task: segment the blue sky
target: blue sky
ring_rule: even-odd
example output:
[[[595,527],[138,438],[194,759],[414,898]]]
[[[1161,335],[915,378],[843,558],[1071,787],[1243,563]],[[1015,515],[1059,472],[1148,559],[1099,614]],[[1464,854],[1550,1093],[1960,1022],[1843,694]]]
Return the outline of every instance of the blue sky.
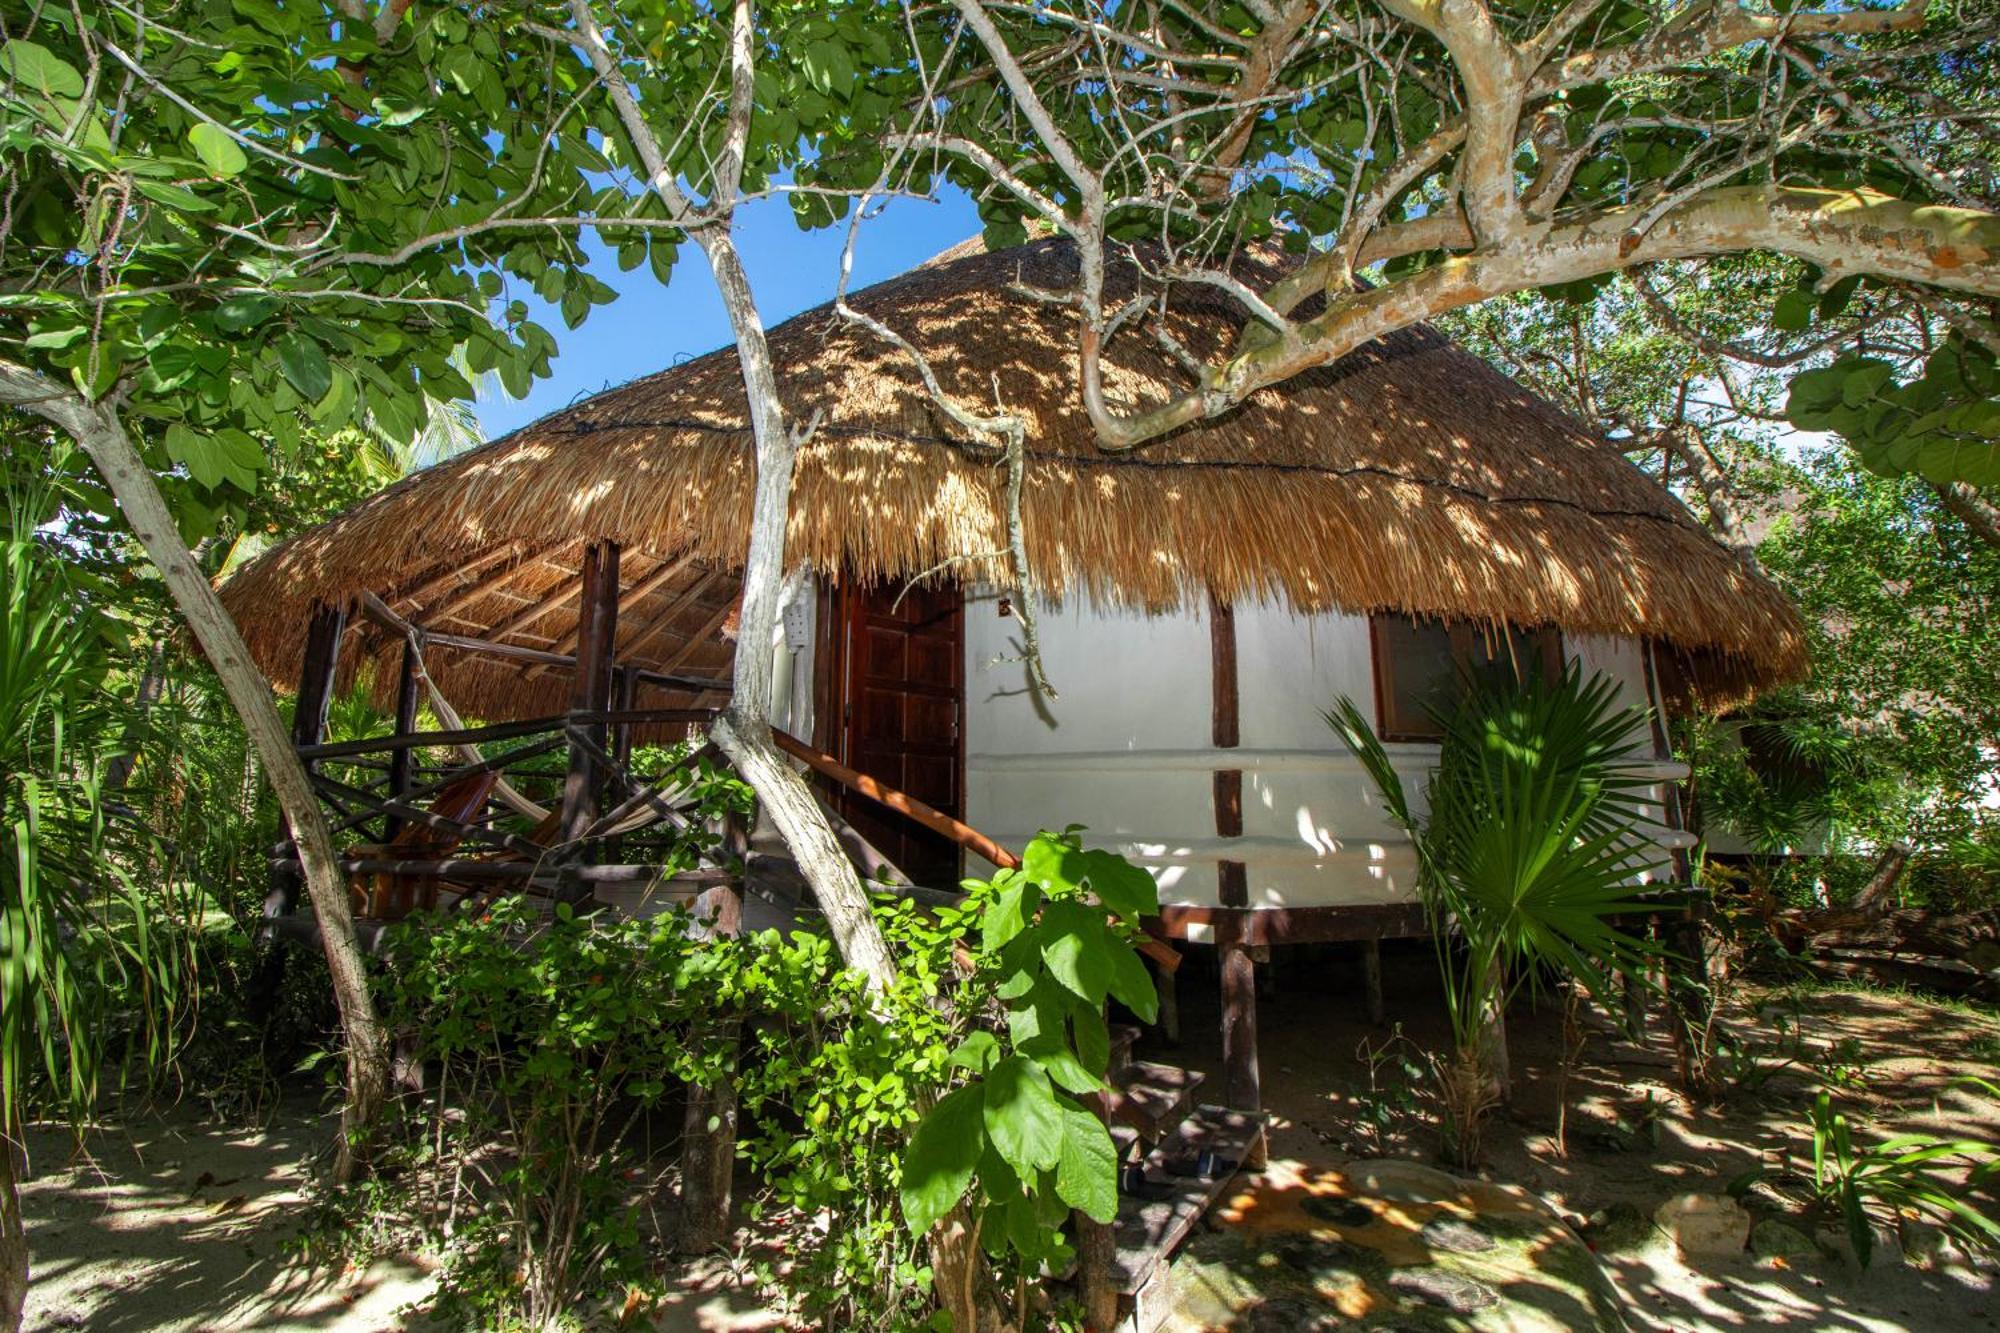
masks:
[[[595,309],[579,329],[566,329],[558,312],[527,295],[535,320],[555,335],[560,349],[551,379],[537,381],[525,399],[513,400],[497,389],[475,409],[488,438],[495,438],[575,401],[731,342],[727,319],[703,256],[694,244],[683,245],[670,285],[658,285],[647,265],[620,273],[613,254],[592,240],[586,242],[594,274],[620,293],[615,303]],[[778,197],[747,204],[738,217],[738,243],[767,327],[832,298],[846,225],[807,233],[796,227],[788,201]],[[955,192],[936,203],[897,199],[863,225],[856,251],[853,287],[858,289],[901,272],[980,230],[976,212],[969,198]]]

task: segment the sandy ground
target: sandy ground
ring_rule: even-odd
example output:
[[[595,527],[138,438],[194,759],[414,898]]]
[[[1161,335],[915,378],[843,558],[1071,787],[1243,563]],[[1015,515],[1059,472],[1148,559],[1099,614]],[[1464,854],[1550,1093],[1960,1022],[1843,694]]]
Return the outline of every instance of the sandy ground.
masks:
[[[1523,1185],[1595,1242],[1638,1327],[1659,1330],[2000,1330],[1992,1271],[1950,1262],[1880,1264],[1862,1274],[1837,1259],[1803,1258],[1780,1265],[1744,1257],[1690,1263],[1642,1220],[1672,1194],[1719,1191],[1738,1172],[1807,1149],[1803,1119],[1812,1084],[1794,1069],[1709,1107],[1689,1107],[1672,1091],[1673,1055],[1658,1028],[1637,1044],[1594,1015],[1582,1060],[1559,1097],[1560,1016],[1522,1011],[1510,1021],[1518,1098],[1490,1130],[1490,1179]],[[42,1128],[30,1133],[31,1176],[24,1190],[34,1267],[26,1328],[171,1333],[224,1329],[366,1331],[423,1328],[400,1313],[425,1294],[430,1277],[414,1262],[380,1262],[363,1271],[310,1268],[300,1246],[307,1161],[330,1141],[331,1122],[302,1102],[250,1133],[178,1113],[95,1130],[80,1148],[66,1129]],[[1387,1038],[1363,1018],[1354,958],[1332,946],[1312,953],[1279,951],[1258,1013],[1264,1100],[1273,1113],[1272,1156],[1303,1172],[1373,1156],[1434,1160],[1435,1138],[1419,1114],[1395,1109],[1380,1132],[1370,1127],[1370,1108],[1396,1101],[1404,1080],[1385,1067],[1372,1094],[1361,1044]],[[1830,1063],[1862,1071],[1844,1102],[1880,1131],[1924,1130],[2000,1140],[2000,1109],[1949,1087],[1967,1072],[2000,1079],[2000,1021],[1976,1011],[1879,993],[1828,991],[1789,1006],[1743,1001],[1731,1020],[1776,1059],[1780,1017],[1804,1033],[1808,1055],[1853,1038],[1862,1053]],[[771,1328],[777,1323],[720,1271],[693,1270],[654,1326],[666,1330]],[[1390,1015],[1416,1043],[1441,1044],[1442,1020],[1428,948],[1418,945],[1384,952]],[[1182,973],[1183,1043],[1170,1049],[1149,1033],[1139,1053],[1213,1072],[1219,1065],[1214,976],[1197,953]],[[1557,1105],[1568,1104],[1567,1153],[1554,1143]],[[1615,1244],[1604,1218],[1638,1219]]]
[[[24,1325],[28,1333],[84,1328],[95,1333],[206,1333],[211,1330],[317,1330],[329,1333],[432,1330],[438,1326],[406,1315],[407,1308],[427,1295],[432,1278],[420,1264],[399,1259],[335,1271],[308,1265],[300,1241],[306,1213],[305,1183],[311,1158],[331,1142],[334,1122],[307,1102],[282,1108],[266,1130],[249,1132],[181,1114],[96,1129],[80,1145],[67,1128],[42,1127],[30,1132],[31,1176],[23,1191],[32,1255],[31,1286]],[[662,1333],[747,1333],[776,1326],[754,1297],[711,1268],[690,1269],[650,1326]]]
[[[1509,1018],[1517,1098],[1489,1129],[1487,1178],[1526,1186],[1591,1238],[1590,1218],[1649,1219],[1658,1205],[1683,1191],[1720,1192],[1734,1176],[1789,1153],[1798,1161],[1811,1145],[1804,1118],[1814,1084],[1795,1067],[1709,1107],[1690,1107],[1675,1093],[1673,1050],[1657,1020],[1642,1043],[1629,1042],[1602,1013],[1585,1015],[1585,1051],[1568,1084],[1567,1154],[1555,1146],[1562,1020],[1552,1007],[1535,1014],[1524,1007]],[[1779,1265],[1746,1257],[1688,1264],[1661,1232],[1641,1224],[1614,1246],[1608,1235],[1598,1252],[1631,1305],[1634,1327],[1662,1330],[1820,1329],[1893,1330],[2000,1329],[2000,1302],[1990,1267],[1878,1263],[1862,1274],[1840,1259],[1801,1259]],[[1407,1085],[1386,1068],[1372,1094],[1360,1046],[1389,1036],[1365,1021],[1356,956],[1340,945],[1278,952],[1257,1013],[1263,1097],[1274,1116],[1271,1156],[1303,1171],[1382,1155],[1436,1160],[1436,1136],[1418,1115],[1396,1114],[1385,1133],[1369,1128],[1369,1111]],[[1840,1095],[1849,1112],[1884,1133],[1921,1131],[2000,1142],[2000,1106],[1949,1086],[1965,1073],[2000,1080],[2000,1019],[1963,1006],[1937,1006],[1898,994],[1829,990],[1789,1004],[1745,986],[1727,1014],[1734,1029],[1778,1059],[1781,1021],[1803,1036],[1809,1058],[1851,1038],[1861,1053],[1827,1063],[1861,1071],[1862,1082]],[[1384,970],[1388,1019],[1421,1046],[1443,1047],[1446,1029],[1428,944],[1385,945]],[[1148,1034],[1138,1053],[1208,1071],[1219,1087],[1220,1049],[1213,978],[1197,955],[1182,972],[1183,1043],[1169,1048]]]

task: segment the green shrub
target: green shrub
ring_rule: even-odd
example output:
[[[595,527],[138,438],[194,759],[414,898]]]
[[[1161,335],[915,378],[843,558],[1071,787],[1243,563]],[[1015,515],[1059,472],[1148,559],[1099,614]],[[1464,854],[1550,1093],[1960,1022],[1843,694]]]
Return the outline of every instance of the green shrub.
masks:
[[[1102,1087],[1109,1045],[1102,1007],[1110,996],[1149,1016],[1156,1001],[1133,945],[1136,920],[1156,907],[1150,877],[1111,854],[1084,850],[1073,832],[1036,838],[1023,869],[968,883],[964,904],[932,912],[891,900],[876,911],[900,967],[896,986],[878,996],[842,965],[829,939],[805,931],[697,941],[685,911],[637,922],[558,909],[546,922],[525,900],[504,900],[483,914],[416,919],[401,928],[383,986],[390,1023],[413,1039],[431,1080],[424,1094],[404,1098],[390,1193],[371,1185],[370,1206],[389,1205],[444,1256],[438,1312],[466,1323],[552,1325],[654,1282],[658,1261],[644,1215],[672,1172],[652,1133],[688,1085],[733,1084],[739,1107],[738,1154],[761,1182],[745,1211],[783,1245],[785,1266],[761,1272],[774,1293],[815,1326],[895,1329],[927,1326],[934,1312],[924,1235],[936,1218],[969,1197],[988,1253],[1015,1290],[1071,1253],[1061,1231],[1072,1206],[1107,1219],[1115,1205],[1115,1164],[1107,1131],[1075,1098]],[[940,1127],[953,1128],[949,1154],[939,1157]]]

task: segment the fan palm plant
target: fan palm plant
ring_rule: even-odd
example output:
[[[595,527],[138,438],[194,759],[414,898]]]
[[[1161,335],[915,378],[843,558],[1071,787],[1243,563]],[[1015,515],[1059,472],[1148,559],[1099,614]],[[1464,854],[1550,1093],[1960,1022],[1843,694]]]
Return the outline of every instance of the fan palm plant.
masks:
[[[1548,972],[1572,978],[1600,996],[1609,996],[1611,972],[1637,964],[1647,945],[1618,927],[1617,917],[1645,908],[1634,896],[1641,875],[1658,864],[1658,851],[1642,833],[1649,782],[1639,768],[1644,714],[1617,704],[1615,683],[1570,665],[1557,676],[1517,676],[1505,665],[1469,676],[1457,705],[1436,714],[1444,730],[1437,764],[1424,789],[1426,813],[1419,813],[1373,726],[1350,699],[1342,698],[1325,718],[1359,758],[1395,822],[1407,832],[1416,851],[1418,888],[1429,915],[1444,981],[1454,1050],[1440,1069],[1451,1149],[1467,1165],[1477,1158],[1481,1119],[1508,1090],[1504,1013],[1509,997]]]

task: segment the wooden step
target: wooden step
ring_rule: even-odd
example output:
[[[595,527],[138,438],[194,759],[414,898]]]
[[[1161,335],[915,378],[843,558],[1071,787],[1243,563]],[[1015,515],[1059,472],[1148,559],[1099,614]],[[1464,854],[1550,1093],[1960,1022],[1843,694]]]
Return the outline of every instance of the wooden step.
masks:
[[[1181,1123],[1145,1158],[1145,1192],[1122,1194],[1115,1232],[1117,1250],[1112,1269],[1113,1283],[1123,1296],[1134,1297],[1144,1289],[1160,1290],[1160,1272],[1203,1215],[1226,1190],[1264,1131],[1265,1116],[1203,1105]],[[1210,1178],[1177,1174],[1167,1168],[1170,1162],[1189,1162],[1206,1149],[1223,1164]]]
[[[1110,1087],[1104,1097],[1107,1120],[1133,1127],[1147,1143],[1155,1142],[1186,1118],[1194,1106],[1194,1094],[1206,1078],[1202,1073],[1148,1061],[1131,1061],[1109,1079]]]
[[[1140,1028],[1129,1024],[1114,1024],[1109,1027],[1110,1043],[1106,1077],[1115,1080],[1130,1062],[1133,1046],[1140,1034]]]

